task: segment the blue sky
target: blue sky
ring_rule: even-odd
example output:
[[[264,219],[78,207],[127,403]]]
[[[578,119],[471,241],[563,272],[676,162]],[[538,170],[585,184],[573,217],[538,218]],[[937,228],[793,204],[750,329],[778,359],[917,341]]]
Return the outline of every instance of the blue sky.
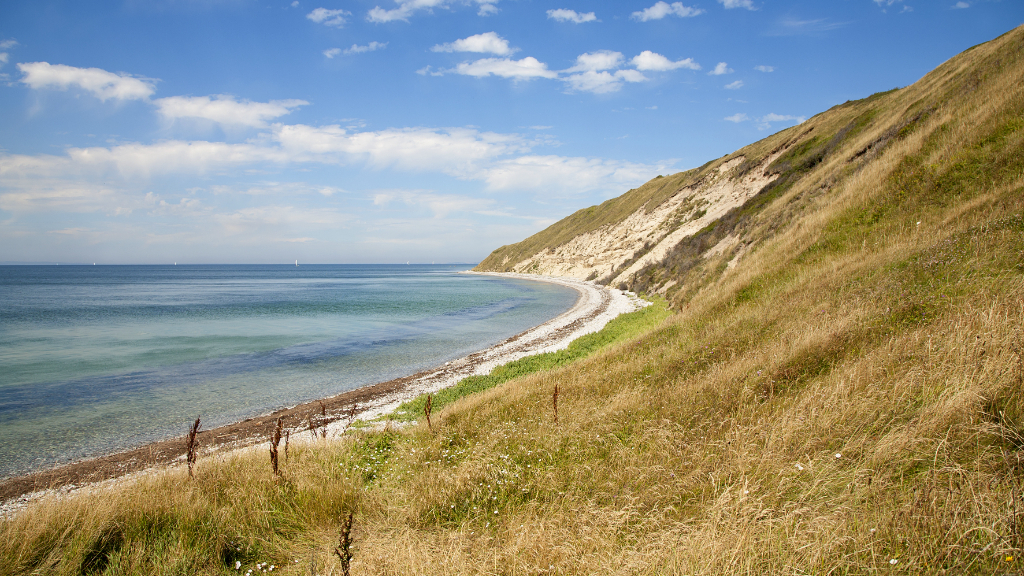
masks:
[[[698,166],[849,99],[912,83],[953,55],[1024,23],[1024,3],[1014,0],[643,1],[421,0],[214,0],[7,1],[0,4],[0,262],[193,263],[254,263],[477,262],[498,246],[525,238],[578,209],[624,193],[653,177]]]

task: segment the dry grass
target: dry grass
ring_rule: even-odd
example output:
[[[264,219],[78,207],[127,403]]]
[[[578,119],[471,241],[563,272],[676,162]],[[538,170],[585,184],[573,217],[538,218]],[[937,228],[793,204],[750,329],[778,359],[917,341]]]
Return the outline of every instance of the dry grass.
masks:
[[[206,458],[197,465],[192,483],[184,469],[164,470],[113,489],[43,500],[0,525],[0,572],[44,574],[237,573],[264,561],[289,574],[342,574],[342,563],[332,555],[349,511],[360,520],[349,533],[352,574],[993,574],[1021,572],[1024,468],[1024,128],[1022,30],[956,58],[915,86],[872,100],[880,107],[871,125],[752,218],[748,234],[760,234],[757,248],[734,269],[702,279],[672,318],[640,336],[558,369],[523,376],[433,410],[433,422],[383,432],[351,431],[335,441],[292,446],[292,458],[277,476],[267,469],[263,450]],[[932,110],[919,126],[862,163],[848,161],[927,96]],[[547,413],[558,402],[557,425]]]

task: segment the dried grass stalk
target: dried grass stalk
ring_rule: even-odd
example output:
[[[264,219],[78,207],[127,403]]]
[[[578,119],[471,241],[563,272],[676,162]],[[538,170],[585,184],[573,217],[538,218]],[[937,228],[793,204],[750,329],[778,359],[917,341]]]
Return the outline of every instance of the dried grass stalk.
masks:
[[[186,459],[190,478],[194,478],[193,471],[193,467],[197,460],[197,451],[198,445],[197,436],[200,426],[200,419],[198,416],[186,437]]]
[[[276,424],[275,429],[272,435],[270,451],[270,457],[274,474],[279,475],[278,446],[282,437],[282,431],[283,423],[282,418],[278,418]]]
[[[350,512],[341,527],[338,547],[335,548],[334,552],[340,559],[342,566],[342,574],[345,576],[350,576],[350,564],[352,557],[351,549],[352,539],[353,513]]]
[[[557,426],[558,422],[558,404],[559,388],[557,382],[554,387],[553,396],[552,396],[554,416],[554,422]]]
[[[428,394],[424,409],[424,410],[428,424],[428,428],[432,431],[432,425],[430,416],[432,411],[432,396]]]

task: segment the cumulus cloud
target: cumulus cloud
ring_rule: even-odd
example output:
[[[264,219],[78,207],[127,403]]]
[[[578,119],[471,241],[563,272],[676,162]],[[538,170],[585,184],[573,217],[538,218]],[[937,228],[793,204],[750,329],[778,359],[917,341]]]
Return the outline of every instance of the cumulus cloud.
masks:
[[[13,47],[19,44],[15,39],[8,39],[0,42],[0,50],[5,50]]]
[[[754,69],[758,71],[766,73],[770,73],[774,71],[774,67],[772,66],[760,65],[754,67]]]
[[[9,57],[8,53],[4,52],[0,52],[0,68],[8,62]]]
[[[624,61],[624,57],[620,52],[605,50],[601,50],[591,53],[584,53],[577,57],[575,65],[564,71],[570,75],[561,78],[572,91],[585,91],[595,93],[606,93],[619,90],[625,82],[635,83],[649,80],[640,71],[629,69],[610,71],[620,67]]]
[[[321,7],[315,9],[306,15],[307,19],[317,23],[332,27],[342,27],[346,22],[345,16],[351,15],[350,12],[340,9],[328,9]]]
[[[659,1],[651,7],[632,13],[631,18],[643,22],[651,20],[658,20],[666,17],[672,15],[680,17],[692,17],[703,13],[703,10],[696,8],[684,6],[681,2],[675,2],[671,4],[664,1]]]
[[[568,9],[554,9],[546,11],[549,19],[553,19],[560,22],[572,22],[578,24],[588,22],[596,21],[597,19],[594,12],[584,13],[577,13],[576,11]]]
[[[798,124],[803,123],[807,118],[803,116],[781,115],[773,113],[770,113],[757,120],[758,124],[758,129],[763,130],[770,129],[772,123],[785,122],[795,122]]]
[[[421,128],[393,129],[371,132],[349,132],[339,126],[314,127],[303,125],[276,126],[274,137],[286,157],[308,161],[365,164],[373,168],[395,168],[417,171],[437,171],[460,177],[464,177],[474,172],[479,164],[504,155],[528,152],[529,146],[520,136],[477,131],[472,129],[433,129]]]
[[[466,62],[458,64],[454,69],[442,72],[448,72],[477,77],[497,76],[517,80],[526,80],[536,78],[547,78],[552,79],[558,77],[558,73],[548,69],[547,65],[532,57],[528,57],[518,60],[495,58],[480,59],[473,62]]]
[[[340,54],[343,51],[339,48],[331,48],[323,51],[323,55],[328,58],[331,59]]]
[[[580,157],[567,157],[551,155],[528,155],[498,162],[484,171],[483,176],[489,189],[497,191],[524,189],[529,190],[558,190],[568,193],[575,193],[596,190],[617,190],[635,186],[650,179],[657,174],[670,171],[670,164],[644,164]]]
[[[371,41],[368,45],[362,46],[354,44],[349,48],[344,50],[345,55],[369,52],[383,49],[387,47],[388,43],[384,42]]]
[[[475,35],[449,43],[441,44],[433,46],[431,50],[435,52],[460,52],[489,53],[499,55],[509,55],[516,51],[509,47],[509,42],[494,32],[488,32]]]
[[[395,0],[399,7],[388,10],[377,6],[370,10],[367,15],[367,20],[371,22],[382,23],[400,20],[407,21],[416,11],[429,11],[435,8],[449,8],[452,3],[452,0]],[[478,15],[487,16],[495,13],[499,10],[496,6],[497,0],[472,0],[479,5]]]
[[[962,1],[958,1],[957,3],[952,6],[952,8],[957,9],[965,9],[970,7],[970,3]]]
[[[575,65],[567,70],[567,72],[588,71],[597,71],[617,68],[623,63],[623,54],[616,51],[604,50],[600,50],[592,53],[585,53],[578,56]]]
[[[739,8],[745,8],[749,10],[755,10],[751,0],[717,0],[722,4],[724,8],[728,9]]]
[[[741,88],[744,84],[742,80],[737,80],[733,82],[728,84],[723,87],[727,89],[733,90]]]
[[[727,62],[719,62],[713,70],[708,73],[708,74],[713,76],[729,74],[735,71],[727,66]]]
[[[626,69],[613,72],[592,70],[568,76],[563,79],[573,91],[585,91],[599,94],[617,91],[621,88],[624,82],[638,83],[649,79],[637,70]]]
[[[281,100],[265,102],[238,101],[228,95],[217,95],[211,98],[207,96],[197,97],[187,97],[177,96],[158,99],[153,101],[162,117],[171,120],[189,118],[209,120],[221,124],[254,127],[265,127],[268,121],[290,113],[295,108],[309,104],[302,100]]]
[[[663,55],[646,50],[632,59],[631,62],[636,69],[642,71],[665,71],[683,68],[694,70],[700,70],[701,66],[689,58],[673,62]]]
[[[724,120],[732,122],[737,123],[743,122],[749,120],[749,117],[744,113],[738,113],[731,116],[725,117]]]
[[[50,88],[64,90],[73,87],[81,88],[103,101],[111,99],[120,100],[146,100],[155,92],[154,80],[136,77],[123,73],[117,74],[97,68],[80,68],[58,64],[52,65],[46,62],[35,62],[31,63],[19,63],[17,66],[24,75],[21,82],[34,89]]]

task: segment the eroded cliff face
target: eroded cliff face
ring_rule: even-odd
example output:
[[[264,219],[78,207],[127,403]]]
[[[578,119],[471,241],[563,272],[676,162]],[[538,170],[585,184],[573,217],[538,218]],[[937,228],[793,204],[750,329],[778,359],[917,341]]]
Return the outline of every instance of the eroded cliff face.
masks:
[[[559,246],[543,250],[512,265],[512,269],[517,272],[602,280],[613,285],[628,284],[632,275],[645,267],[662,261],[675,246],[751,198],[779,175],[768,173],[768,167],[785,151],[781,149],[769,155],[753,167],[744,165],[745,158],[741,156],[725,161],[694,184],[679,188],[673,195],[656,207],[643,206],[621,221],[578,236]],[[722,253],[724,246],[714,253]]]

